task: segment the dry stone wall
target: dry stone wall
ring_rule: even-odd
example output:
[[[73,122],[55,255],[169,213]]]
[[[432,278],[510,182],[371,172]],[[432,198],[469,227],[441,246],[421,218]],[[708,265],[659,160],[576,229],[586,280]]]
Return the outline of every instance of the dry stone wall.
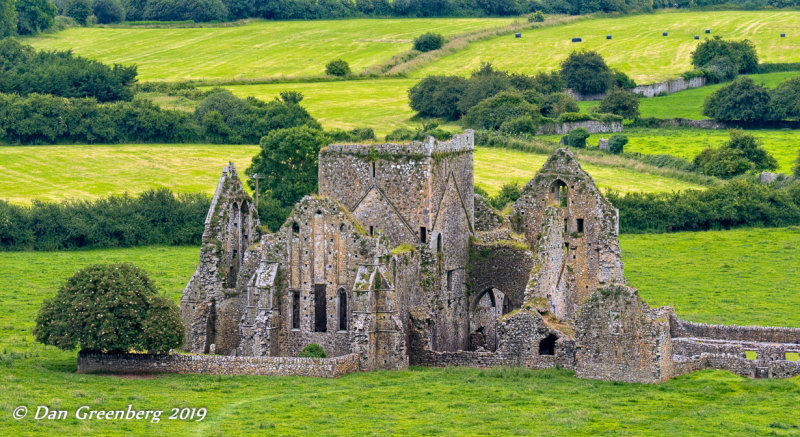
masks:
[[[109,354],[81,351],[78,356],[78,373],[170,373],[193,374],[244,375],[303,376],[333,378],[358,371],[358,355],[352,354],[330,358],[258,357],[225,356],[219,355],[149,354]]]
[[[622,121],[604,122],[593,120],[587,120],[587,121],[556,123],[549,123],[541,125],[537,131],[537,135],[565,135],[574,129],[580,127],[585,129],[590,133],[618,133],[623,131],[623,125]]]

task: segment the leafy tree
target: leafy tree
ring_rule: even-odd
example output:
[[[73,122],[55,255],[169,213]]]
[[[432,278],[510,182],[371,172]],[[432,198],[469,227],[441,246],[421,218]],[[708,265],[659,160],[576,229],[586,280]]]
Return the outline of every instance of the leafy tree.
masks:
[[[717,56],[707,63],[704,67],[711,82],[714,83],[726,82],[735,78],[738,72],[738,67],[728,56]]]
[[[609,141],[609,151],[615,154],[619,154],[623,153],[624,146],[629,142],[628,136],[623,135],[612,135]]]
[[[777,162],[762,146],[762,141],[742,131],[732,130],[730,134],[730,140],[717,149],[707,148],[695,157],[694,162],[705,174],[723,178],[728,178],[752,171],[777,170]]]
[[[736,66],[736,71],[742,74],[753,73],[757,72],[758,66],[758,58],[754,44],[747,39],[739,41],[727,40],[723,40],[718,36],[714,36],[713,38],[702,41],[692,53],[692,63],[695,67],[700,68],[707,66],[714,58],[721,57],[728,57]]]
[[[553,93],[544,97],[540,105],[540,109],[543,116],[555,118],[564,113],[573,112],[579,112],[580,108],[575,100],[571,95],[564,93]]]
[[[513,118],[502,123],[499,129],[502,132],[514,135],[523,134],[529,134],[533,135],[536,134],[539,126],[539,119],[532,116],[527,115],[521,117]]]
[[[17,28],[18,35],[30,35],[38,33],[49,28],[53,25],[57,13],[57,9],[49,0],[16,0],[16,10],[18,19]]]
[[[796,76],[782,82],[774,89],[770,93],[771,105],[775,118],[780,119],[800,119],[800,77]]]
[[[99,23],[104,24],[117,23],[125,20],[125,12],[120,0],[93,0],[92,6],[94,15],[96,16]]]
[[[311,343],[306,346],[301,351],[298,355],[298,357],[319,358],[326,358],[327,356],[323,348],[319,344],[315,343]]]
[[[459,100],[457,106],[458,110],[461,114],[465,114],[471,108],[480,102],[501,92],[512,89],[511,80],[506,72],[494,70],[491,64],[483,63],[480,68],[472,73],[467,86]]]
[[[545,95],[554,93],[563,92],[566,88],[566,84],[559,71],[551,71],[549,72],[540,72],[530,77],[532,82],[531,89]]]
[[[341,59],[336,59],[329,62],[326,66],[326,74],[333,76],[346,76],[352,73],[348,63]]]
[[[85,26],[88,17],[92,14],[92,10],[90,0],[69,0],[66,4],[64,14],[72,18],[78,23]]]
[[[321,149],[329,143],[329,137],[320,130],[305,126],[281,129],[271,132],[260,141],[261,152],[253,158],[251,165],[246,171],[247,175],[259,174],[265,177],[259,184],[259,188],[263,193],[267,193],[284,207],[291,207],[304,196],[317,191],[318,154]],[[252,188],[255,184],[251,181],[248,181]]]
[[[717,90],[707,97],[704,103],[703,114],[719,121],[743,121],[748,122],[768,120],[771,116],[770,95],[767,89],[754,83],[749,77],[739,77],[732,83]]]
[[[284,91],[279,93],[280,98],[284,103],[295,104],[299,104],[303,100],[304,96],[302,92],[294,91]]]
[[[797,163],[796,164],[793,170],[795,179],[796,178],[800,178],[800,149],[798,149],[798,157],[795,163]]]
[[[470,109],[463,118],[464,125],[468,127],[497,130],[507,121],[522,117],[530,117],[537,121],[539,109],[524,99],[520,93],[516,92],[503,92],[494,96],[482,101]]]
[[[546,19],[545,18],[544,14],[540,11],[536,11],[528,15],[528,22],[542,22]]]
[[[515,202],[518,200],[521,195],[522,188],[518,182],[511,182],[503,185],[499,193],[495,196],[489,199],[490,204],[496,209],[499,210],[503,209],[508,203]]]
[[[444,45],[445,39],[441,34],[430,32],[426,32],[414,39],[413,48],[418,51],[422,52],[426,52],[439,49]]]
[[[457,106],[459,100],[464,93],[468,85],[467,79],[456,76],[430,76],[421,80],[408,91],[410,107],[422,115],[430,117],[440,117],[451,120],[457,119],[462,115]]]
[[[591,135],[585,128],[581,127],[577,127],[570,131],[566,137],[566,145],[570,147],[581,148],[586,148],[586,139]]]
[[[614,86],[618,88],[625,89],[632,89],[637,86],[635,81],[623,72],[615,69],[613,69],[612,72],[614,76]]]
[[[131,350],[165,352],[182,344],[184,329],[177,306],[169,299],[158,294],[155,286],[144,271],[129,263],[93,265],[79,271],[60,288],[56,296],[44,302],[37,315],[34,335],[37,341],[66,350],[72,350],[78,347],[84,350],[126,352]]]
[[[614,84],[615,80],[614,74],[606,64],[602,56],[596,51],[573,51],[561,65],[560,72],[568,87],[581,94],[587,95],[604,93]]]
[[[15,4],[15,0],[0,0],[0,38],[2,38],[15,35],[17,31],[17,16]]]
[[[638,118],[640,114],[639,109],[639,99],[635,94],[621,89],[615,89],[610,91],[605,98],[601,100],[598,110],[602,113],[609,113],[618,115],[630,119]]]

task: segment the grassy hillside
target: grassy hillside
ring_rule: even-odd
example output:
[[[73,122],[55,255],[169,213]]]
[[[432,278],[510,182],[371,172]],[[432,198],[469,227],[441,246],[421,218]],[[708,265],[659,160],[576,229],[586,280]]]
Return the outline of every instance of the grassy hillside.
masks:
[[[529,73],[556,68],[571,51],[584,48],[599,51],[610,65],[627,73],[640,83],[649,83],[677,76],[690,68],[690,54],[698,42],[693,39],[694,34],[705,38],[704,29],[712,28],[712,34],[728,38],[748,38],[755,43],[762,62],[799,62],[800,56],[800,11],[715,11],[711,12],[666,12],[582,21],[557,27],[529,30],[518,39],[512,35],[499,37],[471,44],[469,48],[442,58],[415,72],[414,77],[442,74],[467,73],[477,68],[481,62],[490,62],[501,69]],[[571,43],[573,37],[583,37],[583,43]],[[781,32],[787,32],[787,38],[779,38]],[[612,34],[613,40],[606,40],[606,34]],[[670,36],[662,37],[662,31],[667,31]]]
[[[652,306],[673,305],[678,315],[688,320],[712,323],[755,325],[800,326],[800,315],[796,310],[800,300],[797,285],[800,281],[800,227],[779,229],[748,229],[687,233],[632,235],[622,235],[620,241],[629,285],[639,288],[641,296]]]
[[[641,117],[670,118],[704,119],[709,118],[702,114],[705,98],[728,83],[705,86],[658,97],[640,99],[640,109]],[[769,88],[773,88],[787,78],[798,76],[800,72],[793,71],[763,74],[747,75],[756,83],[762,83]],[[591,107],[599,105],[598,101],[579,102],[580,109],[585,112]]]
[[[355,72],[388,59],[411,48],[413,38],[428,31],[451,35],[510,24],[514,19],[506,18],[455,19],[449,18],[423,19],[366,19],[299,21],[255,21],[241,26],[189,28],[95,27],[78,27],[25,40],[33,46],[44,49],[72,49],[75,53],[103,61],[139,65],[139,80],[232,79],[290,76],[318,76],[324,74],[325,64],[334,58],[344,58]]]
[[[647,154],[667,154],[690,160],[694,158],[699,152],[708,147],[718,147],[729,140],[729,134],[727,130],[718,130],[683,128],[666,129],[626,128],[623,134],[627,136],[630,142],[625,146],[625,151]],[[778,162],[780,172],[791,173],[796,161],[800,147],[800,131],[794,130],[750,130],[749,133],[762,140],[765,148]],[[593,134],[587,140],[587,144],[596,146],[600,138],[609,138],[609,134]],[[559,136],[546,136],[542,138],[558,141]]]
[[[166,187],[178,192],[198,192],[213,193],[222,168],[230,159],[242,173],[260,148],[253,145],[147,145],[19,146],[0,147],[0,198],[14,202],[28,202],[33,199],[54,200],[73,198],[94,198],[127,192],[139,192],[148,188]],[[510,150],[477,148],[475,159],[476,183],[492,193],[497,192],[504,183],[514,181],[524,183],[531,179],[544,163],[546,156]],[[667,177],[650,175],[623,168],[586,165],[587,169],[601,187],[623,192],[636,191],[666,191],[701,187]]]
[[[0,394],[0,409],[6,413],[23,404],[33,412],[38,404],[73,411],[84,404],[96,409],[125,409],[129,403],[139,409],[208,408],[207,420],[195,422],[163,419],[158,423],[131,421],[55,421],[13,420],[10,414],[0,415],[0,427],[8,434],[102,434],[211,435],[250,434],[267,435],[348,435],[356,428],[361,435],[456,434],[555,434],[718,435],[790,435],[800,426],[793,408],[800,400],[800,380],[750,380],[720,371],[703,371],[657,385],[578,380],[565,370],[532,371],[513,369],[413,369],[409,371],[354,374],[333,380],[293,377],[232,377],[193,375],[169,375],[143,379],[75,374],[75,352],[63,352],[34,343],[31,333],[37,308],[68,277],[82,267],[95,262],[133,261],[148,271],[160,289],[176,301],[198,262],[197,247],[146,248],[67,252],[0,253],[0,293],[5,309],[0,315],[0,371],[5,389]],[[796,309],[800,298],[790,287],[800,281],[799,229],[785,229],[623,236],[622,246],[628,279],[652,305],[674,304],[681,316],[693,321],[800,326]]]

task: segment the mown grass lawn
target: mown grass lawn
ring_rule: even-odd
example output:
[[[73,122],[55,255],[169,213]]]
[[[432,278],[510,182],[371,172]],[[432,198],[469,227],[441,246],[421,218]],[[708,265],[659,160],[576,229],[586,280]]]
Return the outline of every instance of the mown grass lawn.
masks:
[[[131,261],[147,270],[160,289],[176,301],[198,262],[197,247],[148,247],[68,252],[0,252],[0,296],[4,310],[0,315],[0,375],[5,390],[0,391],[0,427],[5,435],[49,434],[167,435],[475,435],[794,435],[800,427],[795,406],[800,400],[800,380],[750,380],[720,371],[703,371],[657,385],[631,384],[576,379],[566,370],[533,371],[514,369],[412,369],[408,371],[353,374],[334,380],[293,377],[227,377],[203,375],[165,375],[147,379],[75,374],[75,352],[63,352],[34,343],[31,333],[37,308],[65,279],[84,266],[99,262]],[[799,229],[788,228],[656,235],[623,235],[622,246],[628,279],[652,305],[674,304],[683,318],[700,321],[749,324],[800,325],[795,309],[800,303],[795,284],[800,283]],[[139,409],[208,408],[208,418],[201,422],[167,420],[164,415],[159,423],[115,421],[78,421],[71,416],[80,405],[98,409],[124,409],[130,404]],[[38,404],[71,411],[70,419],[59,421],[12,420],[11,411],[23,404],[33,413]]]
[[[594,19],[558,26],[525,31],[520,39],[508,35],[474,43],[466,49],[440,59],[414,72],[414,77],[447,74],[466,74],[478,68],[481,62],[489,62],[501,69],[527,73],[555,69],[573,50],[584,49],[600,51],[610,66],[622,70],[640,83],[650,83],[677,76],[690,69],[690,54],[699,42],[693,39],[694,34],[706,39],[705,28],[712,29],[712,35],[738,39],[748,38],[756,45],[761,62],[800,62],[800,11],[723,11],[659,12],[653,14]],[[583,43],[571,43],[572,37],[582,37]],[[787,37],[779,38],[781,32],[787,32]],[[663,31],[670,33],[666,38],[661,35]],[[608,34],[613,35],[611,40],[605,39]]]
[[[718,147],[730,140],[729,131],[723,130],[680,128],[667,129],[657,128],[626,128],[622,134],[629,138],[629,142],[625,147],[625,152],[636,152],[646,154],[668,154],[688,160],[692,160],[696,155],[706,148],[711,147]],[[796,162],[800,148],[800,130],[751,130],[747,132],[761,140],[765,149],[777,160],[779,167],[777,171],[790,174]],[[587,144],[596,146],[600,138],[609,138],[610,134],[593,134],[587,140]],[[542,138],[558,142],[559,136],[547,136]]]
[[[176,192],[192,193],[196,192],[213,193],[222,169],[230,161],[234,161],[241,176],[259,150],[257,145],[214,145],[202,144],[168,145],[137,144],[133,145],[29,146],[0,146],[0,198],[17,203],[27,203],[34,199],[44,200],[85,199],[105,197],[111,194],[137,193],[150,188],[166,187]],[[515,181],[523,184],[534,177],[548,156],[509,150],[477,147],[475,157],[475,182],[493,195],[505,183]],[[622,192],[639,191],[667,191],[702,187],[667,177],[651,175],[624,168],[588,165],[584,168],[590,172],[600,186]]]
[[[414,38],[430,30],[447,36],[495,27],[501,27],[512,22],[514,18],[422,18],[418,19],[362,19],[295,21],[254,21],[238,26],[183,28],[105,27],[77,27],[24,40],[39,49],[72,49],[75,53],[108,63],[137,64],[139,68],[139,79],[144,81],[161,80],[247,79],[276,77],[319,76],[324,74],[326,63],[339,57],[347,61],[354,73],[411,49]]]

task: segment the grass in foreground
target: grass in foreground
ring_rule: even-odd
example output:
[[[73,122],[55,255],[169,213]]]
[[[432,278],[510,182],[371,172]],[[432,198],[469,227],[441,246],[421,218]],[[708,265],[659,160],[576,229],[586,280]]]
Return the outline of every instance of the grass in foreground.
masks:
[[[795,435],[800,425],[794,408],[800,400],[800,380],[750,380],[720,371],[699,372],[656,385],[580,380],[563,370],[532,371],[517,369],[413,369],[409,371],[354,374],[333,380],[292,377],[229,377],[198,375],[168,375],[145,379],[75,374],[75,352],[63,352],[34,343],[30,333],[38,306],[69,276],[86,265],[98,262],[131,261],[148,270],[160,289],[176,301],[198,262],[197,247],[147,247],[143,248],[66,252],[0,253],[0,292],[5,310],[0,315],[0,374],[5,388],[0,395],[0,426],[7,434],[204,435],[306,435],[310,433],[378,435],[466,434],[523,435],[631,434],[640,435]],[[800,302],[791,285],[800,282],[796,247],[800,241],[800,230],[789,228],[658,235],[626,235],[621,239],[628,277],[651,305],[675,304],[681,316],[690,320],[747,324],[800,325],[795,309]],[[162,419],[160,423],[115,421],[56,421],[12,420],[10,411],[23,404],[33,412],[38,404],[73,411],[84,404],[96,409],[125,409],[129,403],[139,409],[208,408],[208,418],[201,423]]]
[[[667,154],[682,158],[690,161],[705,148],[712,147],[719,147],[730,139],[728,131],[724,130],[681,128],[668,129],[626,128],[622,134],[629,138],[629,142],[625,147],[625,152],[636,152],[646,154]],[[786,130],[752,130],[747,132],[763,141],[764,148],[778,161],[779,167],[778,172],[791,173],[796,161],[800,147],[800,130]],[[593,134],[587,140],[587,144],[596,146],[600,138],[609,138],[611,134]],[[542,138],[558,142],[559,136],[547,136]]]
[[[660,97],[644,98],[639,99],[641,118],[647,118],[651,117],[664,119],[677,118],[684,118],[696,120],[707,119],[702,113],[705,100],[711,93],[730,83],[723,83],[686,90]],[[755,83],[759,84],[763,83],[767,88],[773,88],[786,79],[800,75],[798,71],[772,73],[748,75],[745,76],[752,78]],[[598,101],[579,102],[580,109],[585,113],[589,108],[599,105]]]
[[[652,307],[666,305],[674,306],[679,317],[693,321],[709,323],[800,327],[800,313],[796,310],[800,304],[800,296],[797,292],[800,281],[800,227],[772,229],[745,229],[725,231],[693,232],[665,234],[621,235],[620,240],[629,285],[639,288],[641,295]]]
[[[560,26],[525,31],[520,39],[508,35],[474,43],[466,49],[442,58],[415,72],[414,77],[447,74],[466,74],[478,68],[481,62],[492,62],[496,67],[514,72],[530,73],[558,68],[559,64],[575,49],[597,50],[603,55],[610,66],[622,70],[640,83],[650,83],[677,76],[690,68],[690,54],[699,42],[693,39],[694,34],[705,38],[704,29],[712,28],[712,35],[738,39],[748,38],[756,45],[761,62],[800,62],[800,40],[796,35],[800,18],[800,11],[779,11],[723,11],[663,12],[647,15],[637,15],[587,20]],[[571,43],[573,37],[583,37],[583,43]],[[787,32],[787,38],[779,38],[780,32]],[[662,31],[668,31],[669,37],[662,37]],[[613,40],[606,40],[606,34],[612,34]]]
[[[363,19],[296,21],[254,21],[240,26],[191,28],[91,27],[78,27],[26,39],[27,43],[41,49],[71,49],[78,54],[109,63],[135,64],[139,65],[139,79],[144,81],[159,80],[181,80],[246,79],[276,77],[319,76],[324,74],[326,64],[332,59],[344,58],[354,73],[411,49],[413,39],[430,30],[447,36],[506,25],[512,22],[512,18],[423,18],[418,19]]]
[[[137,193],[150,188],[167,187],[176,192],[202,192],[213,194],[223,166],[233,160],[241,176],[259,150],[256,145],[149,145],[17,146],[0,147],[0,195],[2,199],[18,203],[30,202],[35,199],[43,200],[84,199],[105,197],[111,194]],[[517,181],[523,184],[530,180],[542,166],[547,156],[509,150],[477,147],[475,157],[475,182],[491,193],[496,193],[505,182]],[[590,172],[600,186],[622,192],[639,191],[667,191],[702,187],[671,178],[641,173],[629,169],[604,166],[585,165],[585,169]]]

